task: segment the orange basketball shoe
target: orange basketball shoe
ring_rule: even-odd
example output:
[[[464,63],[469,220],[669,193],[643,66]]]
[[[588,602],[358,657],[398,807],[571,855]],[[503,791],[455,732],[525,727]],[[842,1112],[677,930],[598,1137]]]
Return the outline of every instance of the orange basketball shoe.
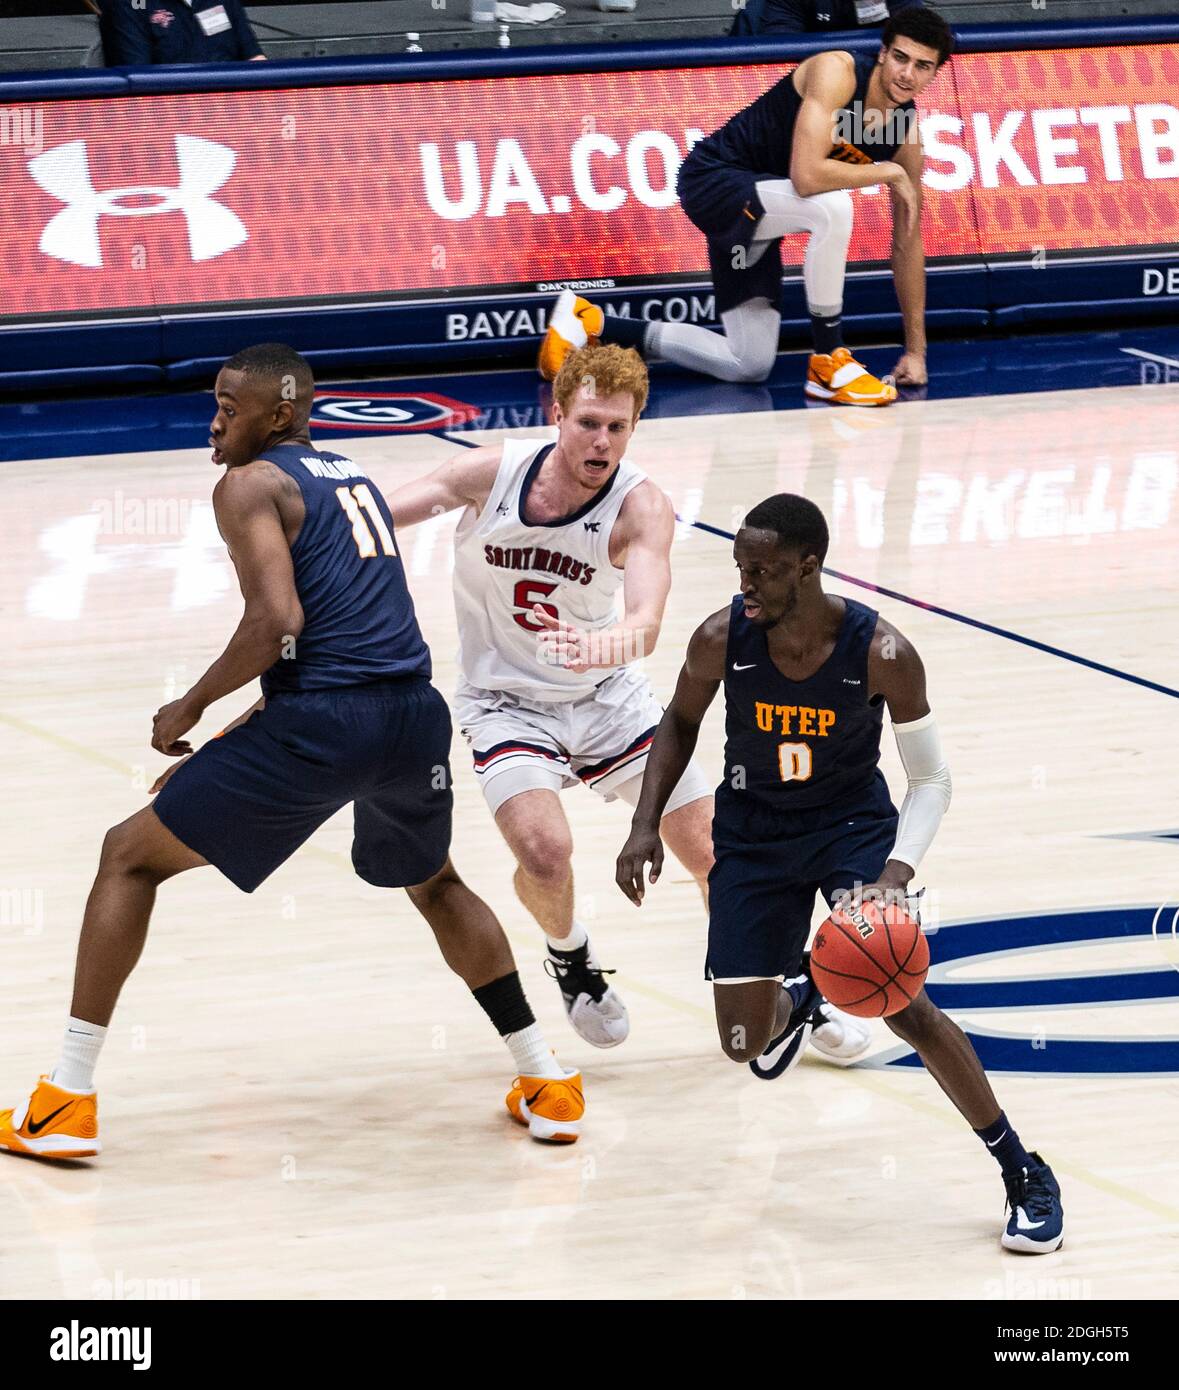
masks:
[[[13,1152],[54,1159],[73,1159],[98,1155],[102,1147],[98,1137],[96,1092],[81,1093],[64,1090],[52,1084],[47,1076],[43,1075],[25,1107],[0,1111],[0,1146]]]
[[[833,354],[811,354],[805,389],[807,396],[834,404],[861,406],[878,406],[890,404],[897,399],[896,387],[872,376],[852,355],[847,347],[838,347]]]
[[[525,1076],[516,1077],[506,1099],[507,1108],[516,1122],[527,1126],[533,1139],[557,1143],[574,1143],[579,1136],[585,1105],[580,1072],[570,1072],[565,1078],[558,1080]]]
[[[569,352],[583,347],[597,344],[603,329],[605,316],[601,308],[578,296],[571,290],[564,290],[557,298],[549,315],[547,328],[538,357],[538,371],[547,380],[554,380]]]

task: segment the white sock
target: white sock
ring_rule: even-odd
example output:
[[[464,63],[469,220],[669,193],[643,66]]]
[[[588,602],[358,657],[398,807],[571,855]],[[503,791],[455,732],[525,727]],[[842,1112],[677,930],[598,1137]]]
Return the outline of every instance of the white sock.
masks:
[[[67,1021],[60,1060],[50,1076],[51,1083],[68,1091],[87,1092],[94,1088],[93,1073],[108,1030],[104,1027],[71,1016]]]
[[[548,1079],[562,1079],[568,1074],[554,1056],[545,1039],[539,1024],[535,1023],[527,1028],[504,1036],[504,1040],[511,1052],[515,1064],[520,1074]]]
[[[546,934],[547,943],[555,950],[562,951],[570,951],[575,950],[588,943],[588,935],[584,926],[575,917],[569,935],[563,938],[559,938]]]

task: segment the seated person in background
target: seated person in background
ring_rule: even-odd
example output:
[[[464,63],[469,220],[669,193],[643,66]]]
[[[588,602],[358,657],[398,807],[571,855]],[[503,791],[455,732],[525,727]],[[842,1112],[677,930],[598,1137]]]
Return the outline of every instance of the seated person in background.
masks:
[[[183,63],[204,63],[266,59],[252,31],[240,0],[99,0],[102,41],[107,66]]]
[[[738,10],[729,36],[743,36],[853,30],[860,27],[880,27],[892,16],[904,10],[922,6],[922,0],[745,0]]]

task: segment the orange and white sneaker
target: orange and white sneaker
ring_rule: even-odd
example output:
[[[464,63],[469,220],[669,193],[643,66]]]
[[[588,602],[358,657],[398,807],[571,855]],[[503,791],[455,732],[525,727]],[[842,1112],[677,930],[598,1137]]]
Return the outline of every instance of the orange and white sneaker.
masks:
[[[47,1076],[42,1075],[26,1106],[0,1111],[0,1147],[14,1152],[53,1159],[73,1159],[98,1155],[102,1147],[98,1137],[97,1103],[96,1092],[82,1093],[64,1090],[52,1084]]]
[[[894,385],[882,381],[871,375],[852,355],[847,347],[838,347],[833,354],[811,354],[805,389],[807,396],[833,404],[860,406],[882,406],[897,400],[897,391]]]
[[[547,327],[538,358],[538,370],[544,379],[553,381],[570,351],[598,344],[604,325],[605,315],[603,309],[578,296],[571,290],[566,289],[558,296],[549,315]]]
[[[585,1105],[580,1072],[573,1071],[561,1079],[520,1076],[515,1079],[506,1099],[507,1108],[516,1122],[527,1126],[533,1139],[556,1143],[574,1143],[579,1136]]]

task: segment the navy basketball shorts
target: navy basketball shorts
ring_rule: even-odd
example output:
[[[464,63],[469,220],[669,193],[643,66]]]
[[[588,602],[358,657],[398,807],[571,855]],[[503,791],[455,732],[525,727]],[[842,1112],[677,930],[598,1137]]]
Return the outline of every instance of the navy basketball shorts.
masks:
[[[781,302],[783,270],[780,241],[775,241],[753,253],[749,247],[755,230],[765,211],[756,187],[758,180],[774,176],[714,163],[691,155],[682,164],[676,188],[684,211],[696,227],[706,235],[711,276],[715,292],[715,310],[718,317],[752,299],[764,297],[776,308]]]
[[[205,744],[172,775],[153,803],[158,818],[180,841],[207,860],[243,891],[251,893],[339,809],[354,802],[353,866],[361,879],[380,887],[410,887],[431,878],[444,864],[449,853],[453,797],[448,764],[452,724],[445,701],[426,679],[412,678],[316,691],[277,693],[243,725]]]
[[[792,978],[802,973],[802,956],[810,930],[817,892],[831,906],[838,892],[877,881],[895,844],[898,816],[886,795],[834,817],[826,810],[782,816],[782,838],[744,840],[724,823],[719,805],[714,827],[715,862],[709,877],[709,926],[705,978],[718,981],[741,981],[759,978]]]

